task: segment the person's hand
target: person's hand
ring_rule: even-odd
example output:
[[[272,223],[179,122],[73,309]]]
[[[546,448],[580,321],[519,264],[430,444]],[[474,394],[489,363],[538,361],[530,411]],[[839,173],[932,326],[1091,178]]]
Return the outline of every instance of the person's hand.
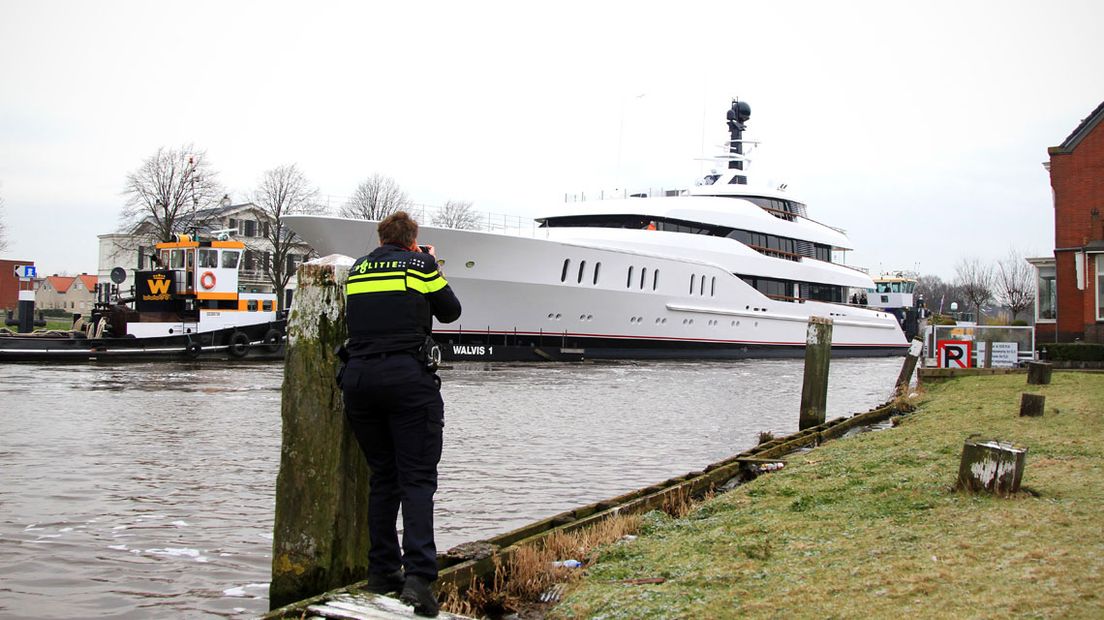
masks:
[[[424,252],[430,254],[436,261],[437,255],[436,257],[435,247],[432,245],[423,245],[418,247]]]

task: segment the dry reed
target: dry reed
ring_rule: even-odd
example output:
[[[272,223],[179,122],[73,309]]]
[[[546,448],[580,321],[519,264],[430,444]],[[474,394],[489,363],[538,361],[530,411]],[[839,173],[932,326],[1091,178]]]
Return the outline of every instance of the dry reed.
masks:
[[[615,515],[590,527],[570,532],[556,531],[537,543],[520,547],[509,554],[505,564],[496,556],[494,573],[489,583],[474,580],[463,594],[454,585],[445,589],[442,608],[452,613],[476,616],[496,616],[540,605],[540,597],[558,583],[569,583],[582,576],[582,570],[557,566],[557,562],[573,559],[589,563],[600,547],[611,544],[638,530],[641,522],[640,515]]]

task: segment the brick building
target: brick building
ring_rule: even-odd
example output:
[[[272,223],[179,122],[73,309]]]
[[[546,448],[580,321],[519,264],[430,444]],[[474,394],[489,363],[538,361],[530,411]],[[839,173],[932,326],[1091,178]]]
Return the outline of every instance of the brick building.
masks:
[[[1104,343],[1104,103],[1100,104],[1059,146],[1050,147],[1048,166],[1053,191],[1055,220],[1055,246],[1053,259],[1033,259],[1039,275],[1039,295],[1037,301],[1037,336],[1040,341],[1072,341],[1077,339]]]
[[[0,310],[13,310],[17,307],[19,290],[33,290],[33,282],[20,282],[14,273],[17,267],[25,265],[34,265],[34,261],[0,259]],[[0,328],[4,322],[0,319]]]

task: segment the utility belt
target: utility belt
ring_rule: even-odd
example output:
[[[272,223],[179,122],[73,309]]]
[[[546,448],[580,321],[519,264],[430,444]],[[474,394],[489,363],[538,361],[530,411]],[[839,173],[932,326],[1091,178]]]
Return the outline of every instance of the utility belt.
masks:
[[[433,339],[431,335],[427,335],[420,346],[416,348],[390,351],[350,356],[347,348],[348,340],[336,347],[334,353],[338,357],[339,362],[335,379],[340,388],[346,365],[352,357],[363,359],[381,359],[398,354],[411,354],[431,373],[438,369],[441,359],[441,349]]]

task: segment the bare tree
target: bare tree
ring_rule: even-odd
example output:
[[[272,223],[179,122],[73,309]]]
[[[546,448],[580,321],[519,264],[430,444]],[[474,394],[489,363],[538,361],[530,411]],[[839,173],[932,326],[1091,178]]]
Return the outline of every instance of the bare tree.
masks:
[[[472,203],[467,201],[459,201],[449,200],[432,216],[432,225],[441,227],[465,230],[479,229],[479,215],[472,208]]]
[[[189,144],[178,149],[160,148],[137,169],[127,176],[124,194],[127,199],[121,215],[124,226],[142,234],[146,228],[147,241],[170,241],[177,234],[202,226],[202,210],[215,205],[223,193],[217,181],[217,174],[209,165],[206,153]]]
[[[318,214],[326,209],[318,200],[319,193],[294,163],[265,171],[259,185],[253,195],[253,203],[268,221],[262,228],[262,236],[267,242],[264,255],[270,260],[266,270],[268,278],[278,298],[279,309],[283,309],[286,287],[296,267],[289,258],[297,255],[292,250],[303,248],[304,242],[289,229],[283,219],[285,215],[302,214]]]
[[[992,266],[984,263],[975,257],[961,259],[956,265],[956,284],[959,288],[964,299],[970,303],[976,310],[975,320],[980,324],[982,307],[993,299],[994,293],[994,271]]]
[[[933,313],[942,313],[949,307],[952,302],[961,302],[965,299],[956,285],[943,280],[937,275],[922,275],[917,277],[917,282],[915,290],[915,295],[923,297],[926,308]]]
[[[1012,320],[1015,321],[1019,313],[1029,308],[1034,301],[1035,293],[1035,285],[1034,268],[1028,263],[1023,255],[1013,248],[1009,252],[1005,259],[998,262],[995,277],[995,291],[997,299],[1008,308],[1012,315]]]
[[[340,215],[344,217],[373,220],[380,220],[397,211],[408,207],[409,203],[407,195],[393,178],[376,173],[360,184],[355,191],[353,195],[340,210]]]

